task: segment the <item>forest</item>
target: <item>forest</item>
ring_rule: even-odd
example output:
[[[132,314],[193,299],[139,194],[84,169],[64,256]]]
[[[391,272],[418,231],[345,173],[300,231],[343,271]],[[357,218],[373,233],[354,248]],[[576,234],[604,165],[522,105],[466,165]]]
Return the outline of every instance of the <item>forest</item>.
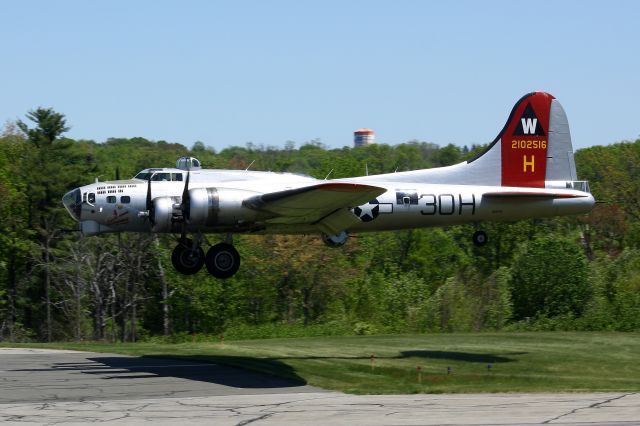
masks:
[[[129,234],[83,237],[60,201],[66,191],[89,182],[129,178],[146,167],[172,167],[179,156],[196,156],[206,168],[251,169],[299,173],[319,178],[337,178],[400,171],[449,165],[465,160],[485,148],[481,146],[440,145],[416,140],[394,145],[378,144],[357,148],[328,148],[319,141],[285,142],[281,148],[249,143],[216,151],[197,140],[190,148],[182,144],[141,138],[111,138],[102,142],[67,139],[67,117],[51,109],[39,108],[26,113],[24,119],[4,124],[0,139],[0,341],[115,341],[223,339],[287,336],[411,333],[507,330],[640,330],[640,139],[576,150],[575,157],[579,179],[588,181],[598,203],[589,215],[482,225],[489,235],[489,244],[478,248],[471,243],[472,225],[355,235],[343,248],[326,247],[318,235],[292,236],[235,235],[234,240],[243,260],[239,273],[229,280],[217,280],[205,273],[185,277],[173,271],[170,258],[176,235]],[[224,237],[209,235],[210,244]]]

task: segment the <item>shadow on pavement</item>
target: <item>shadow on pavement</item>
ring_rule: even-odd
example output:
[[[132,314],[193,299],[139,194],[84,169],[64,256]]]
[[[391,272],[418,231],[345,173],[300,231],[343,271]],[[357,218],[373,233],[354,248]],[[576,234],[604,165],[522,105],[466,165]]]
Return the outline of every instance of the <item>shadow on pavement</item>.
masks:
[[[226,386],[240,388],[281,388],[302,386],[306,385],[306,381],[297,375],[291,367],[280,361],[271,359],[227,356],[196,356],[156,355],[136,357],[122,356],[95,356],[86,358],[86,361],[53,363],[43,368],[12,369],[13,372],[76,372],[107,380],[134,379],[148,379],[162,377],[167,377],[213,383]]]
[[[183,379],[214,383],[237,388],[278,388],[300,386],[306,385],[306,381],[295,374],[293,368],[280,361],[245,357],[219,356],[199,356],[152,355],[139,357],[93,357],[87,359],[99,364],[95,370],[82,365],[78,366],[86,374],[106,375],[105,379],[141,379],[153,377],[173,377]],[[261,364],[250,370],[242,368],[257,363]]]
[[[185,355],[160,354],[136,357],[124,356],[94,356],[75,363],[55,363],[49,368],[27,369],[21,371],[74,371],[106,380],[143,380],[157,378],[173,378],[218,384],[231,387],[248,389],[297,387],[306,385],[306,381],[295,373],[294,368],[287,364],[286,360],[369,360],[372,355],[354,356],[287,356],[275,358],[209,355]],[[517,361],[513,356],[526,354],[526,352],[514,352],[500,355],[481,353],[423,350],[408,350],[392,356],[375,356],[376,359],[402,359],[417,358],[491,364]]]

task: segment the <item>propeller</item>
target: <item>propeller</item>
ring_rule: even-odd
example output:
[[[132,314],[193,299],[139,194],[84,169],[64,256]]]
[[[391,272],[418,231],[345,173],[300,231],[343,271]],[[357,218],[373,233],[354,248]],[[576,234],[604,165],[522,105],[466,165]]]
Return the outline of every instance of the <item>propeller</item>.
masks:
[[[148,216],[147,216],[152,227],[155,226],[155,215],[154,206],[151,194],[151,173],[149,173],[147,189],[146,200],[146,207]]]
[[[190,215],[190,199],[189,188],[190,172],[188,169],[184,188],[182,196],[180,208],[182,212],[183,216],[183,222],[185,225],[189,223]]]

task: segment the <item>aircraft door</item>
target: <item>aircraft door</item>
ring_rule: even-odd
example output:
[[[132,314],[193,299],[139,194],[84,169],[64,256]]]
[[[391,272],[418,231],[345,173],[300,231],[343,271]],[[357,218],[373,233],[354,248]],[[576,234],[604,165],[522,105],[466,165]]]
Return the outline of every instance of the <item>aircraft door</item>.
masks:
[[[416,190],[396,190],[396,203],[398,206],[402,206],[406,209],[409,209],[411,205],[418,205],[418,195]]]

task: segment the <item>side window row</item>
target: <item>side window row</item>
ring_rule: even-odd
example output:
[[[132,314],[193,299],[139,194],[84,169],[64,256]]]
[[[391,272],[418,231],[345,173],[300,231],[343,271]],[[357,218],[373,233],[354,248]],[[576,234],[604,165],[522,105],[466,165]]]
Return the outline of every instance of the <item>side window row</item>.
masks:
[[[88,195],[85,193],[83,196],[83,201],[92,204],[94,204],[96,201],[95,193],[88,193]],[[121,196],[120,199],[120,203],[127,204],[131,202],[131,200],[130,196]],[[117,201],[117,197],[115,196],[107,196],[106,199],[107,203],[116,203]]]
[[[130,196],[121,196],[120,198],[120,202],[124,204],[127,204],[131,202]],[[117,201],[117,197],[115,196],[107,196],[107,199],[106,199],[108,203],[116,203]]]

